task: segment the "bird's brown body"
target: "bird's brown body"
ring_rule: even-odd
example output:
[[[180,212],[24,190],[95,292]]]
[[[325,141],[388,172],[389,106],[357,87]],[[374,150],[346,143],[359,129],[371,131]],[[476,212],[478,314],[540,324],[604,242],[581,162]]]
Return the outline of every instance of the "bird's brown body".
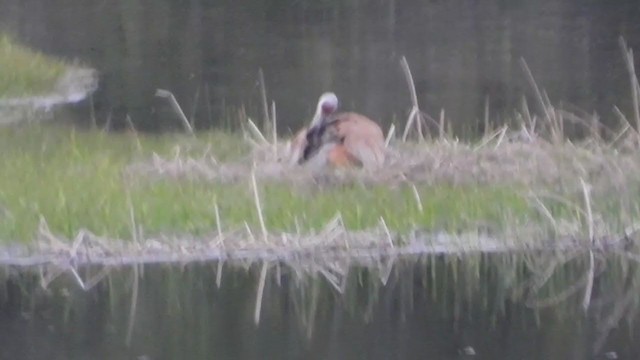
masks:
[[[385,142],[383,132],[377,123],[365,116],[354,112],[335,113],[337,106],[337,98],[331,93],[325,93],[318,102],[318,109],[309,128],[303,128],[297,133],[292,142],[293,160],[300,164],[305,163],[310,163],[317,166],[350,167],[356,166],[368,169],[375,169],[381,167],[385,159]]]

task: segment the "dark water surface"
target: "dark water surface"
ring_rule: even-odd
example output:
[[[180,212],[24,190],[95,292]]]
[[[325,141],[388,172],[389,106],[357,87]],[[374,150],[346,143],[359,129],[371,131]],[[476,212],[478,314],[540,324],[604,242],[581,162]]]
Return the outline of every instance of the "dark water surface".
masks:
[[[640,343],[633,327],[639,322],[625,312],[619,313],[623,318],[613,329],[606,329],[609,315],[616,313],[617,305],[626,295],[602,284],[603,279],[596,277],[591,309],[586,316],[579,307],[582,291],[552,306],[535,309],[509,289],[525,283],[521,267],[507,257],[481,260],[433,258],[420,264],[397,262],[383,286],[377,273],[355,268],[350,269],[342,294],[324,278],[297,277],[288,267],[270,267],[267,273],[258,326],[254,322],[260,265],[246,269],[226,266],[218,288],[216,264],[201,264],[182,267],[146,266],[136,286],[131,268],[115,269],[109,277],[87,292],[82,291],[71,275],[59,277],[43,291],[38,277],[27,274],[4,276],[0,288],[0,359],[381,359],[637,359],[640,353]],[[541,291],[538,304],[558,296],[581,276],[583,272],[559,271],[551,276],[550,283],[561,284],[546,295]],[[135,297],[134,321],[130,323],[131,305]],[[637,298],[637,289],[623,287]],[[637,265],[627,271],[637,273]]]
[[[360,1],[298,0],[113,0],[0,0],[0,28],[16,35],[21,40],[48,53],[80,59],[102,71],[102,85],[94,100],[100,124],[110,116],[115,126],[124,124],[127,113],[139,128],[158,129],[180,125],[164,100],[153,97],[158,87],[174,92],[188,117],[195,113],[196,126],[226,125],[243,104],[252,118],[262,121],[258,69],[264,69],[269,99],[276,101],[281,132],[308,120],[322,91],[332,89],[339,95],[343,109],[358,110],[384,123],[403,124],[410,108],[409,96],[398,61],[404,54],[412,67],[421,108],[436,118],[443,107],[456,129],[480,130],[487,98],[491,117],[496,122],[512,117],[524,94],[535,111],[535,103],[518,59],[524,56],[538,83],[546,89],[553,103],[579,107],[590,113],[597,111],[606,122],[613,122],[613,104],[630,114],[629,82],[618,44],[618,36],[624,36],[631,47],[640,49],[640,4],[635,0],[606,1],[590,0],[430,0],[364,0]],[[87,122],[86,107],[79,114]]]

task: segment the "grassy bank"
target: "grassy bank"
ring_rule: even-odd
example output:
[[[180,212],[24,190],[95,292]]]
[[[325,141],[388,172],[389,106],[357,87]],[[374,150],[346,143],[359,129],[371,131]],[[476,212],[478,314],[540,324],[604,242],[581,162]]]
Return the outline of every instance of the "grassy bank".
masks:
[[[257,235],[261,230],[260,214],[268,232],[306,233],[319,231],[337,215],[348,230],[369,229],[383,224],[389,231],[403,233],[415,229],[456,231],[488,229],[498,234],[519,234],[526,238],[527,229],[534,228],[543,236],[573,236],[620,233],[635,221],[639,212],[637,205],[640,170],[637,152],[588,142],[578,145],[568,142],[553,144],[545,141],[526,143],[482,139],[476,143],[465,144],[445,139],[416,143],[392,142],[386,171],[372,175],[357,171],[310,174],[299,168],[290,168],[282,162],[284,147],[252,146],[239,135],[220,132],[201,133],[196,136],[113,134],[96,131],[81,131],[53,124],[0,128],[0,238],[4,242],[27,242],[37,237],[40,220],[45,219],[51,232],[72,239],[82,228],[107,238],[133,238],[132,223],[143,236],[191,234],[198,236],[248,227]],[[259,205],[262,213],[258,212],[251,174],[256,176]]]
[[[45,55],[20,44],[8,36],[0,33],[0,98],[38,95],[52,91],[56,81],[61,77],[68,66],[63,60],[58,59]]]
[[[149,162],[154,156],[170,160],[214,156],[219,163],[246,162],[251,149],[239,136],[223,133],[204,133],[194,139],[177,135],[153,136],[77,131],[51,125],[30,126],[0,129],[0,204],[2,211],[0,222],[0,238],[4,241],[28,241],[35,237],[41,216],[46,220],[52,232],[72,238],[82,228],[107,237],[131,238],[131,209],[135,222],[147,235],[173,233],[203,234],[217,230],[216,207],[223,227],[227,229],[248,225],[256,229],[260,224],[249,174],[228,182],[194,177],[150,176],[127,171],[132,163]],[[458,229],[490,224],[496,226],[528,216],[532,212],[519,189],[500,186],[460,186],[444,183],[407,185],[390,187],[383,184],[352,183],[325,187],[302,187],[276,181],[257,181],[265,224],[270,231],[306,231],[321,228],[337,214],[341,214],[346,227],[355,230],[376,226],[382,217],[390,230],[408,230],[415,227]]]
[[[425,137],[419,124],[427,124],[416,103],[403,133],[391,138],[384,170],[374,173],[356,170],[315,173],[301,167],[288,165],[286,143],[269,137],[268,141],[247,118],[240,119],[246,132],[235,134],[220,132],[197,133],[194,137],[177,134],[157,135],[107,133],[96,130],[77,130],[59,125],[45,124],[0,128],[0,242],[28,242],[42,235],[45,221],[48,232],[71,240],[82,228],[104,238],[146,238],[159,235],[192,236],[219,234],[241,228],[245,237],[253,238],[256,231],[266,238],[283,233],[308,234],[337,223],[351,231],[381,227],[388,233],[406,233],[418,229],[451,232],[489,230],[498,237],[524,239],[587,238],[619,236],[637,221],[640,214],[640,134],[618,109],[621,120],[619,130],[599,125],[597,117],[559,109],[541,95],[525,63],[524,69],[538,96],[539,118],[524,104],[511,123],[517,126],[489,130],[478,140],[461,142],[446,131],[444,116],[439,120],[437,134]],[[4,38],[0,38],[0,54],[5,53],[5,77],[12,73],[10,64],[25,65],[24,86],[9,84],[10,89],[38,89],[31,77],[45,83],[62,71],[62,63],[36,55]],[[564,135],[565,124],[582,124],[587,136],[577,142]],[[419,141],[405,141],[413,125]],[[637,89],[637,79],[630,65],[630,78]],[[640,113],[634,106],[635,124],[640,124]]]

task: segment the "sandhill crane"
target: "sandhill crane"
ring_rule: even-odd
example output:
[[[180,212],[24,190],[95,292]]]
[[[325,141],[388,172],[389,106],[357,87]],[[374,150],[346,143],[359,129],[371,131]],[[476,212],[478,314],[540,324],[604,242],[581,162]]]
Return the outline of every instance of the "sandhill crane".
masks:
[[[338,99],[334,93],[328,92],[321,95],[317,105],[316,111],[309,127],[305,127],[297,133],[292,142],[292,162],[300,164],[307,163],[314,167],[328,165],[336,167],[353,166],[361,166],[367,169],[375,169],[380,167],[385,159],[385,142],[383,132],[377,123],[365,116],[354,112],[336,113],[338,106]]]

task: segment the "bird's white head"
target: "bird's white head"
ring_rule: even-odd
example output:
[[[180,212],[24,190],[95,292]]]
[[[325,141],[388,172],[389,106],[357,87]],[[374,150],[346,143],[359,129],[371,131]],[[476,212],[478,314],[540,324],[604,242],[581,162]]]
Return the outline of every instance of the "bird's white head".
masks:
[[[336,95],[332,92],[324,92],[320,97],[318,101],[316,112],[313,119],[311,123],[311,128],[322,124],[323,120],[329,115],[333,113],[337,110],[338,106],[338,100]]]

